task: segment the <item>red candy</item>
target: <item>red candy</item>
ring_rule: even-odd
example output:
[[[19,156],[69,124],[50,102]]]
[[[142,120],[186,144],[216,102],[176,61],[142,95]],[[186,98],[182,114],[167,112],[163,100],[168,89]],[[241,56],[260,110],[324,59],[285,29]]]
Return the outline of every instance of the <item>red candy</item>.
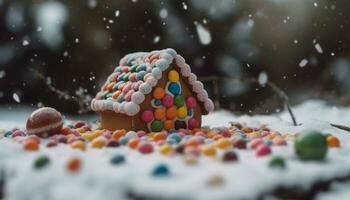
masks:
[[[199,123],[197,119],[193,118],[192,118],[188,120],[188,128],[191,129],[198,128],[199,127]]]
[[[168,107],[166,108],[173,106],[174,101],[173,103],[173,97],[171,95],[167,94],[163,97],[162,102],[163,106]]]
[[[271,154],[271,148],[268,146],[264,144],[260,144],[256,149],[256,156],[260,157],[265,156]]]
[[[18,136],[25,136],[26,135],[23,131],[17,130],[15,130],[12,135],[12,138],[14,138]]]
[[[27,120],[26,128],[29,135],[33,135],[34,134],[43,137],[60,133],[63,125],[63,122],[61,114],[56,110],[52,108],[47,107],[43,107],[33,112]]]
[[[142,121],[146,122],[147,123],[151,122],[154,118],[153,112],[149,110],[144,110],[146,111],[142,112],[141,117]]]
[[[196,99],[193,97],[188,97],[186,101],[186,104],[188,108],[195,108],[197,104]]]
[[[255,139],[250,142],[249,145],[251,149],[255,149],[260,145],[265,143],[260,139],[258,138],[259,139]]]
[[[153,145],[149,143],[142,143],[138,145],[138,149],[140,153],[145,154],[149,154],[153,152]]]

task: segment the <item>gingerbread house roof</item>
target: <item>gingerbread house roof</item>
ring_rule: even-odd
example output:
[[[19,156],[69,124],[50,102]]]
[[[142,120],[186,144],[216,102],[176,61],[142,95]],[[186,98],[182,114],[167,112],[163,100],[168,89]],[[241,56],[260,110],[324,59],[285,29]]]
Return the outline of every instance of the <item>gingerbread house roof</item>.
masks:
[[[133,116],[139,113],[140,109],[140,105],[145,99],[145,95],[146,95],[152,92],[152,88],[156,86],[166,70],[170,67],[172,63],[175,63],[178,68],[180,73],[185,81],[191,86],[192,90],[201,106],[205,115],[214,109],[214,103],[208,98],[208,94],[204,88],[203,83],[197,80],[197,76],[191,72],[190,66],[185,61],[183,57],[177,54],[175,50],[168,48],[170,49],[159,50],[148,52],[140,52],[128,54],[122,58],[112,74],[108,78],[107,80],[90,104],[93,111],[104,111],[108,110]]]

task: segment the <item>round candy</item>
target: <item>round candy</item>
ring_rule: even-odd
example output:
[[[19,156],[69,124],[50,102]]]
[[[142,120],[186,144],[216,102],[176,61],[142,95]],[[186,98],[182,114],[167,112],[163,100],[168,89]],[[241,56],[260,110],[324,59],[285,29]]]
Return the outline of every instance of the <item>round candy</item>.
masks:
[[[187,127],[186,123],[187,122],[183,121],[176,120],[175,123],[175,128],[176,130],[181,129],[186,129]]]
[[[197,104],[197,102],[195,98],[193,97],[188,97],[186,100],[186,104],[188,108],[195,108]]]
[[[22,136],[22,137],[27,135],[22,131],[20,130],[16,130],[11,134],[12,138],[14,138],[18,136]]]
[[[125,163],[125,157],[122,155],[116,155],[112,157],[110,161],[112,163],[110,164],[118,165],[124,163]]]
[[[232,142],[234,147],[240,149],[246,149],[246,141],[240,137],[237,137],[233,139]]]
[[[173,150],[171,145],[169,144],[165,144],[163,145],[159,148],[159,152],[164,155],[167,155],[171,153],[172,151]]]
[[[168,135],[167,139],[171,139],[176,141],[178,144],[181,140],[181,136],[179,134],[175,133],[170,133],[172,134]]]
[[[157,120],[154,120],[151,124],[151,130],[154,132],[159,132],[163,130],[163,126],[161,121]]]
[[[37,159],[34,163],[34,167],[37,169],[41,169],[48,165],[50,163],[50,159],[46,156],[42,156],[38,158]]]
[[[193,118],[192,118],[188,120],[188,128],[191,129],[191,130],[199,127],[199,121],[197,119]]]
[[[174,97],[174,102],[177,107],[181,107],[185,104],[183,96],[179,95],[178,95]]]
[[[170,119],[171,120],[175,118],[177,113],[176,109],[177,108],[173,106],[169,108],[166,110],[166,115],[167,119]]]
[[[119,146],[119,142],[116,140],[112,139],[109,141],[108,142],[106,146],[107,147],[118,147]]]
[[[328,147],[340,147],[340,142],[338,138],[334,136],[330,135],[332,136],[328,136],[327,139],[327,141]]]
[[[152,172],[152,175],[157,177],[166,176],[170,174],[170,170],[168,168],[165,164],[161,164],[157,166],[156,166]]]
[[[81,162],[80,158],[76,157],[71,157],[68,161],[66,166],[68,171],[72,173],[76,173],[75,172],[79,171],[79,170],[81,166]]]
[[[166,130],[170,130],[175,128],[174,122],[171,120],[168,120],[164,121],[164,127]]]
[[[180,94],[181,90],[181,88],[179,84],[177,83],[170,83],[168,86],[168,91],[175,96]]]
[[[153,145],[150,143],[141,143],[138,147],[139,152],[143,154],[148,154],[153,152]]]
[[[203,155],[210,156],[215,156],[216,154],[216,150],[213,146],[209,145],[207,146],[202,147],[201,151]]]
[[[215,142],[215,145],[217,148],[224,149],[230,148],[232,145],[231,141],[227,138],[222,138],[218,140]]]
[[[269,162],[269,166],[272,168],[277,168],[284,169],[286,166],[285,160],[281,157],[276,157],[272,158]]]
[[[175,70],[171,70],[168,74],[168,80],[171,82],[178,82],[179,80],[179,73]]]
[[[296,153],[301,160],[323,160],[325,157],[328,149],[327,144],[326,137],[319,132],[317,131],[305,131],[298,135],[295,141],[295,149]]]
[[[153,140],[157,142],[158,141],[162,141],[166,139],[167,135],[165,132],[158,132],[153,135]]]
[[[23,144],[23,149],[27,151],[37,151],[39,148],[39,144],[33,139],[27,139],[29,140],[25,140]]]
[[[159,120],[163,120],[165,118],[166,114],[166,110],[163,106],[163,108],[159,108],[155,109],[154,114],[155,119]]]
[[[162,98],[162,102],[163,106],[168,107],[166,108],[173,106],[173,97],[171,95],[167,94]]]
[[[229,152],[225,152],[222,159],[224,162],[230,162],[237,161],[238,159],[237,154],[233,151],[227,151]]]
[[[50,135],[58,134],[62,128],[63,124],[63,122],[61,114],[56,110],[52,108],[48,107],[44,107],[39,109],[38,109],[32,113],[28,119],[27,118],[26,128],[29,135],[35,134],[39,136],[46,137]]]
[[[92,140],[91,145],[92,148],[100,148],[104,147],[107,143],[107,139],[106,141],[105,137],[101,136],[98,137]]]
[[[151,122],[154,118],[153,112],[150,110],[146,110],[142,112],[141,117],[142,121],[146,122],[147,123]]]
[[[271,155],[271,149],[268,145],[262,144],[260,144],[256,149],[256,156],[260,157],[269,155],[270,153]]]
[[[185,118],[187,115],[187,108],[184,106],[177,109],[177,117],[181,119]]]
[[[165,90],[163,88],[159,87],[158,87],[154,89],[153,93],[153,97],[156,99],[162,99],[163,98],[165,94]]]
[[[73,141],[75,142],[71,143],[71,147],[75,149],[80,149],[81,151],[85,151],[85,143],[79,140],[76,140],[78,141]]]

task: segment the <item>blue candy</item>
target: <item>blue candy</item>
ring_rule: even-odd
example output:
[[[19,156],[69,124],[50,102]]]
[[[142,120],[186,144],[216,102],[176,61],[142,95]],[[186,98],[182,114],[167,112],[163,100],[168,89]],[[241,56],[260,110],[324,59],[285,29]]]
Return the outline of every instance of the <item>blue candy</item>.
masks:
[[[168,91],[175,96],[180,94],[181,88],[179,84],[177,83],[170,83],[168,87]]]
[[[169,139],[175,140],[178,144],[181,140],[181,137],[176,133],[172,133],[167,137],[167,141]]]
[[[122,155],[116,155],[112,157],[110,161],[111,161],[112,164],[121,164],[125,162],[125,157]]]
[[[7,131],[6,133],[5,131],[4,137],[12,137],[10,136],[14,133],[11,131]]]
[[[135,60],[135,58],[133,57],[129,57],[127,61],[127,63],[130,67],[132,65]]]
[[[119,144],[122,145],[126,145],[128,141],[129,138],[128,138],[124,136],[119,139]]]
[[[123,81],[120,81],[115,84],[114,85],[112,89],[113,91],[117,91],[119,86],[119,85],[123,83]]]
[[[136,76],[137,78],[137,80],[143,80],[144,77],[146,73],[145,71],[141,71],[139,72],[138,72]]]
[[[166,176],[170,174],[170,171],[168,167],[164,164],[159,164],[161,165],[156,166],[153,171],[152,174],[154,176],[160,177],[162,176]]]
[[[154,101],[154,105],[157,106],[161,106],[162,104],[161,100],[157,99],[155,100]]]
[[[122,70],[120,66],[117,66],[114,71],[117,72],[121,72]]]
[[[127,73],[124,72],[120,74],[117,80],[119,83],[119,81],[123,81],[124,75]]]
[[[145,64],[143,64],[139,65],[136,69],[136,72],[146,71],[147,68]]]
[[[188,109],[188,116],[192,116],[193,112],[193,109]]]
[[[132,131],[130,131],[126,133],[125,137],[129,138],[130,139],[136,137],[137,137],[137,136],[136,132]]]

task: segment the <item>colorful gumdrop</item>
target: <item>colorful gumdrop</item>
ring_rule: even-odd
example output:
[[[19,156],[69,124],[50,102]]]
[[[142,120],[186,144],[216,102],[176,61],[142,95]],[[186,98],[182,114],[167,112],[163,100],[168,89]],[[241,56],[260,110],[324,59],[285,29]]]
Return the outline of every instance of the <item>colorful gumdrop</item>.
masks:
[[[179,80],[179,73],[175,70],[171,70],[168,74],[168,80],[171,82],[178,82]]]
[[[149,110],[146,110],[142,112],[141,117],[142,121],[146,122],[147,123],[151,122],[154,118],[153,112]]]
[[[168,86],[168,91],[175,96],[179,94],[180,94],[181,90],[180,84],[178,83],[170,83]]]
[[[174,106],[173,105],[173,97],[170,95],[168,94],[164,96],[162,100],[162,102],[163,106],[168,107]]]

